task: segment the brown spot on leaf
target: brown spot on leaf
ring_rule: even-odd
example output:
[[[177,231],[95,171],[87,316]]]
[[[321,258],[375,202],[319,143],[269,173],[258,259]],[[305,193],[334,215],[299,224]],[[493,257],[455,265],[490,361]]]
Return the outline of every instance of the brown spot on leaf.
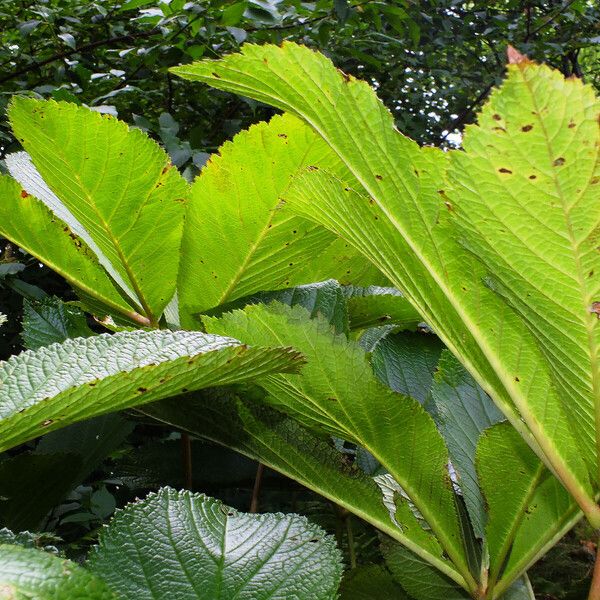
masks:
[[[529,176],[529,179],[532,180],[536,179],[538,177],[534,174],[533,174]]]
[[[503,167],[504,168],[500,168],[497,170],[501,173],[510,174],[512,174],[512,171],[508,169]]]
[[[516,382],[520,382],[520,380],[518,376],[514,376],[516,377],[514,378]]]
[[[593,302],[589,309],[590,312],[597,315],[597,319],[598,317],[600,320],[600,301],[595,301],[597,302]]]
[[[29,195],[25,190],[22,190],[20,194],[21,198],[25,198],[29,197],[30,193]]]
[[[568,128],[574,128],[576,125],[576,123],[572,120],[571,120],[568,125]]]
[[[502,117],[498,114],[494,114],[493,117],[494,120],[501,121],[502,119]]]
[[[287,139],[288,135],[284,133],[280,133],[279,135],[278,133],[278,137],[285,139]]]
[[[529,124],[524,126],[520,129],[524,132],[527,132],[533,129],[533,125]]]
[[[146,387],[138,387],[137,392],[141,394],[146,392],[148,391]]]
[[[559,157],[553,161],[553,166],[561,166],[565,164],[565,160],[564,157]]]
[[[320,169],[317,166],[311,165],[307,167],[308,172],[309,171],[317,171]]]
[[[376,173],[375,178],[379,181],[380,181],[384,178],[381,175],[377,174]]]
[[[222,78],[221,77],[218,73],[214,72],[212,72],[212,76],[218,79]]]

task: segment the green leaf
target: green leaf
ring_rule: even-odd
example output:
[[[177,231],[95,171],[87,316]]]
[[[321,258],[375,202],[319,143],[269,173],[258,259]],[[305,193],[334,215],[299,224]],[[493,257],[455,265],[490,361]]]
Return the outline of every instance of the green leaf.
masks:
[[[333,539],[303,517],[295,515],[271,514],[258,515],[240,513],[205,495],[164,488],[156,494],[151,494],[143,501],[132,504],[116,514],[108,528],[101,532],[98,546],[91,554],[88,565],[91,571],[102,578],[125,600],[140,600],[171,597],[183,600],[200,598],[249,600],[303,598],[319,600],[334,600],[341,577],[341,557]]]
[[[488,520],[486,529],[490,566],[490,589],[494,589],[498,595],[506,590],[518,575],[527,568],[572,527],[582,517],[575,502],[512,428],[506,422],[486,429],[480,439],[477,450],[477,468],[481,487],[488,509]]]
[[[51,554],[34,549],[8,545],[0,545],[0,599],[5,600],[24,600],[32,598],[43,600],[71,600],[75,598],[84,598],[88,600],[117,600],[118,596],[114,594],[102,580],[74,562],[56,557]]]
[[[550,366],[532,334],[517,313],[481,281],[489,270],[456,240],[456,204],[466,204],[454,193],[450,199],[444,175],[450,161],[447,154],[432,148],[421,148],[395,130],[392,116],[367,84],[341,74],[324,56],[288,42],[281,47],[245,45],[242,53],[217,61],[207,61],[175,68],[174,73],[259,100],[296,115],[313,128],[345,164],[349,173],[341,182],[321,170],[312,170],[297,178],[283,198],[301,215],[325,226],[365,254],[404,295],[487,392],[535,452],[552,467],[594,524],[600,524],[600,511],[594,499],[587,468],[565,414]],[[562,85],[549,71],[528,65],[531,75],[541,79],[534,92],[538,106],[560,105],[553,127],[572,115],[590,153],[595,144],[590,141],[591,121],[582,122],[584,103],[593,112],[590,94],[574,82]],[[508,84],[495,98],[504,97],[501,119],[518,122],[523,103],[514,100],[514,86],[530,96],[527,104],[531,109],[531,86],[524,81],[520,66],[511,67]],[[546,152],[537,150],[531,157],[540,173],[557,172],[557,168],[570,169],[574,155],[553,157],[570,161],[553,168]],[[576,184],[589,176],[593,159],[586,154],[581,176],[576,176],[565,190],[576,200]],[[486,204],[476,192],[470,192],[470,213],[485,209]],[[515,197],[503,192],[499,200],[515,208],[514,214],[523,214]],[[452,158],[453,169],[471,163],[468,151],[462,158]],[[576,400],[572,410],[581,409],[588,420],[590,404]],[[487,161],[473,152],[473,174]],[[533,283],[540,278],[540,269],[527,269],[527,275]],[[583,436],[589,442],[594,423],[587,420]],[[589,325],[594,314],[582,310],[577,314]],[[593,229],[594,216],[588,218],[580,236]],[[529,160],[532,149],[525,136],[522,152]],[[584,304],[580,293],[578,303],[588,311],[593,304]],[[509,269],[502,263],[498,276],[503,277]],[[489,227],[497,232],[497,219],[493,218]],[[543,310],[544,315],[551,320],[553,311]],[[535,261],[515,267],[535,267]],[[598,281],[598,269],[590,284]],[[544,284],[551,285],[552,277],[547,277]],[[588,199],[587,187],[580,192]],[[508,174],[495,173],[495,179]],[[583,352],[591,346],[585,341]],[[581,348],[572,357],[581,356]]]
[[[585,87],[578,78],[564,79],[560,72],[527,61],[509,66],[509,75],[501,89],[493,94],[478,118],[478,125],[467,128],[463,141],[464,152],[452,154],[448,176],[450,183],[448,197],[457,209],[451,214],[466,247],[482,261],[489,275],[489,285],[506,300],[535,338],[551,370],[564,410],[570,421],[580,453],[588,462],[597,482],[597,449],[600,437],[595,430],[595,414],[600,414],[600,326],[600,254],[597,247],[600,234],[600,207],[598,200],[600,173],[598,116],[600,104],[591,87]]]
[[[254,305],[225,315],[220,320],[204,318],[207,331],[236,336],[248,343],[290,345],[301,351],[308,361],[301,375],[265,377],[257,382],[268,391],[272,405],[310,426],[319,428],[345,440],[356,443],[366,449],[390,472],[405,494],[399,496],[396,518],[413,544],[438,559],[439,568],[450,568],[442,557],[439,542],[461,571],[461,576],[453,575],[464,585],[463,577],[470,577],[464,553],[453,491],[448,472],[448,453],[433,421],[416,400],[395,394],[376,379],[364,352],[358,345],[332,332],[330,325],[322,319],[309,320],[305,309],[296,307]],[[415,516],[405,496],[409,498],[438,538],[434,538]],[[402,439],[409,439],[412,443],[403,443]]]
[[[95,298],[108,309],[130,317],[135,314],[134,309],[122,296],[118,289],[98,261],[96,256],[85,242],[72,231],[69,226],[58,218],[40,201],[23,190],[20,185],[8,176],[0,175],[0,193],[2,197],[0,204],[0,234],[13,242],[65,278],[70,285]]]
[[[26,299],[23,304],[22,336],[24,345],[27,349],[34,350],[55,343],[61,342],[69,338],[82,337],[88,337],[94,334],[87,324],[85,316],[79,309],[72,307],[55,297],[49,297],[39,302],[33,302]]]
[[[242,1],[244,2],[236,2],[228,6],[224,9],[222,14],[221,21],[222,25],[227,26],[234,26],[238,24],[242,18],[247,6],[248,2]]]
[[[510,587],[502,597],[502,600],[536,600],[536,598],[527,575],[523,575],[512,585]]]
[[[349,286],[343,289],[348,298],[348,307],[350,319],[350,325],[352,329],[361,329],[386,324],[396,325],[399,329],[414,329],[423,320],[399,290],[392,288],[373,286],[364,288]]]
[[[175,290],[185,202],[188,193],[186,181],[170,165],[166,153],[143,133],[111,117],[76,105],[61,102],[14,98],[9,109],[9,117],[16,136],[22,143],[45,182],[77,222],[84,228],[128,286],[128,292],[136,298],[148,319],[156,323]]]
[[[433,373],[439,361],[443,346],[436,336],[424,333],[403,332],[396,334],[388,335],[378,342],[372,353],[372,359],[373,369],[378,378],[395,391],[412,397],[424,404],[429,394],[433,380]]]
[[[63,221],[70,232],[81,238],[93,253],[97,259],[120,289],[125,290],[135,302],[135,296],[129,289],[127,284],[98,245],[79,221],[73,215],[63,203],[47,185],[33,163],[30,156],[25,152],[16,152],[8,155],[5,160],[9,173],[23,188],[25,192],[36,197],[49,208],[53,215]]]
[[[179,296],[182,325],[197,328],[198,321],[194,316],[218,306],[260,291],[273,290],[328,278],[341,278],[359,262],[363,265],[366,261],[353,250],[347,259],[348,249],[336,245],[336,255],[323,255],[337,238],[323,228],[293,214],[281,204],[281,196],[298,170],[314,163],[324,164],[334,169],[339,162],[323,142],[306,125],[288,115],[274,117],[269,123],[260,123],[241,133],[221,147],[219,154],[212,157],[192,186],[182,244],[183,259],[179,279]]]
[[[472,597],[454,582],[408,549],[386,538],[382,544],[382,551],[385,557],[387,565],[394,577],[411,597],[417,600],[467,600]]]
[[[287,349],[249,348],[232,339],[192,332],[138,331],[73,339],[34,351],[27,351],[0,363],[0,450],[5,450],[40,435],[78,421],[209,386],[246,380],[273,371],[296,369],[300,355]]]
[[[243,307],[252,304],[268,304],[272,302],[278,302],[291,306],[299,305],[308,310],[312,318],[320,315],[324,318],[340,333],[348,333],[348,310],[346,304],[346,298],[342,287],[334,280],[327,281],[298,286],[277,291],[263,292],[220,306],[216,309],[206,312],[208,316],[219,316],[234,309]]]
[[[487,428],[503,420],[503,416],[480,387],[449,352],[444,351],[437,368],[426,407],[433,417],[447,444],[452,464],[459,478],[459,482],[475,535],[480,539],[484,539],[484,530],[487,517],[483,498],[480,489],[475,465],[477,444],[483,431]]]

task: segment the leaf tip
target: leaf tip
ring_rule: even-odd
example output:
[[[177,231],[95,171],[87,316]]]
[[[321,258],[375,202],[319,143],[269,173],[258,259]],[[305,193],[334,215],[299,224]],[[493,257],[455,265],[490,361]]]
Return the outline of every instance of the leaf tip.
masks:
[[[521,53],[515,48],[509,44],[507,47],[507,54],[508,64],[514,64],[531,63],[532,61],[525,55]]]

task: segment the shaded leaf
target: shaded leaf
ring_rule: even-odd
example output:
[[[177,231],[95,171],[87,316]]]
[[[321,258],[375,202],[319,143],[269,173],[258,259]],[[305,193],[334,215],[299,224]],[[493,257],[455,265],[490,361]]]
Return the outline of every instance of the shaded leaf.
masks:
[[[90,556],[88,565],[91,571],[105,580],[123,599],[140,600],[171,596],[184,600],[197,598],[255,600],[270,598],[284,600],[294,597],[334,600],[341,576],[341,557],[333,539],[303,517],[295,515],[269,514],[261,515],[240,513],[211,498],[198,494],[166,488],[117,512],[108,528],[101,532],[98,545]]]
[[[82,337],[88,337],[95,334],[87,325],[85,316],[79,309],[70,306],[55,297],[49,297],[35,303],[26,299],[23,305],[22,337],[24,345],[27,349],[34,350],[55,343],[61,342],[69,338]]]

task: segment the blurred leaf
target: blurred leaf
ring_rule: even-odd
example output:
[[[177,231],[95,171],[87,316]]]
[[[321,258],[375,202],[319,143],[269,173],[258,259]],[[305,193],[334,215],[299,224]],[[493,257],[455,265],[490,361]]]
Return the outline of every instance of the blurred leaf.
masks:
[[[74,562],[56,557],[51,554],[34,549],[0,544],[0,596],[5,600],[34,598],[39,599],[68,600],[79,598],[87,600],[117,600],[117,597],[102,580]]]

